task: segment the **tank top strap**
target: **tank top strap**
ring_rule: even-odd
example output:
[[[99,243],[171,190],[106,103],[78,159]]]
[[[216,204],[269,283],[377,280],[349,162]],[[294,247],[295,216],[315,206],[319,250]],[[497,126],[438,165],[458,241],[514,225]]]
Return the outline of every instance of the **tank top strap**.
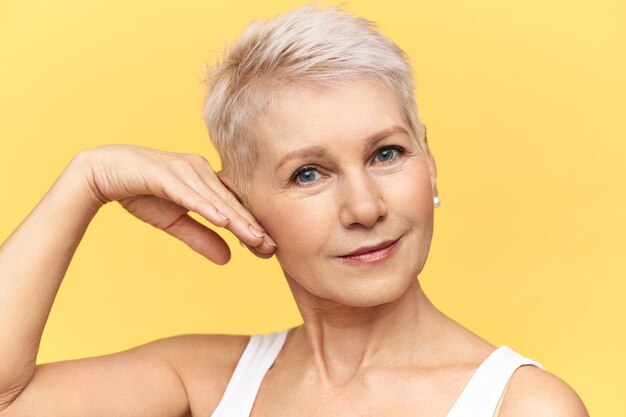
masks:
[[[541,364],[523,356],[506,346],[501,346],[494,351],[477,369],[446,417],[492,417],[503,393],[507,386],[510,379],[517,368],[524,365],[532,365],[544,369]]]
[[[274,362],[285,342],[289,329],[280,332],[275,332],[265,335],[252,335],[241,357],[238,362],[224,393],[218,405],[210,417],[249,417],[262,381],[266,373]]]

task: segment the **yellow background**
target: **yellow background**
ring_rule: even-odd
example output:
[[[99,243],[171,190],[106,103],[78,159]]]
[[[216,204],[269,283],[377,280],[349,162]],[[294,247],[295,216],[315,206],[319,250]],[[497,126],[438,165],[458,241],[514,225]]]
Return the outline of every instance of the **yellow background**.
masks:
[[[382,31],[407,51],[416,68],[419,106],[439,168],[439,189],[444,204],[436,212],[436,230],[431,255],[421,279],[427,293],[441,310],[498,346],[504,344],[541,363],[577,389],[592,415],[626,415],[626,345],[625,222],[626,8],[625,1],[489,0],[459,1],[352,1],[345,9],[379,22]],[[3,241],[34,205],[78,150],[117,141],[176,151],[201,153],[219,166],[200,116],[204,92],[201,82],[206,64],[254,18],[267,17],[302,4],[298,1],[37,1],[2,0],[0,7],[0,237]],[[168,335],[193,332],[253,333],[277,330],[300,323],[300,318],[275,261],[259,261],[233,242],[233,261],[225,267],[216,267],[173,239],[127,215],[116,203],[104,207],[93,222],[73,261],[50,317],[41,347],[40,362],[110,353]]]

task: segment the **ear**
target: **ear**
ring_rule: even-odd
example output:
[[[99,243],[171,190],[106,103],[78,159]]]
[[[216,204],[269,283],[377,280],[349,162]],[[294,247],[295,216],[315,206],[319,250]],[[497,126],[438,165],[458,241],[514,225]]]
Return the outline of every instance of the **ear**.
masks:
[[[437,184],[436,182],[437,176],[437,172],[435,160],[432,154],[428,145],[427,134],[427,130],[424,124],[424,140],[426,147],[425,152],[426,150],[426,160],[428,168],[431,184],[433,191],[433,196],[438,196]]]
[[[236,190],[232,182],[222,171],[218,171],[216,174],[221,183],[226,187],[242,206],[248,212],[254,217],[254,213],[247,206],[241,196]],[[255,247],[249,246],[240,241],[240,243],[256,256],[263,259],[267,259],[272,257],[274,253],[264,253],[257,251]],[[267,234],[266,228],[255,218],[254,221],[261,227],[266,234]]]
[[[224,171],[217,171],[216,174],[221,183],[232,193],[239,202],[241,205],[245,207],[243,201],[242,196],[236,191],[234,186],[230,179],[222,172]]]

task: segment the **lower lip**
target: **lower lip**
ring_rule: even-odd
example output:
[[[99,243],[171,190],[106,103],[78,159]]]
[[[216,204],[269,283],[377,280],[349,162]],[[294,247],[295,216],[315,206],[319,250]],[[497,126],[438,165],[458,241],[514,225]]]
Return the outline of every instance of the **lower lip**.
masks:
[[[339,258],[343,261],[350,264],[362,265],[366,264],[369,265],[379,263],[384,261],[390,257],[394,253],[398,245],[399,240],[396,240],[395,242],[388,246],[379,250],[374,251],[358,255],[352,256],[346,256]]]

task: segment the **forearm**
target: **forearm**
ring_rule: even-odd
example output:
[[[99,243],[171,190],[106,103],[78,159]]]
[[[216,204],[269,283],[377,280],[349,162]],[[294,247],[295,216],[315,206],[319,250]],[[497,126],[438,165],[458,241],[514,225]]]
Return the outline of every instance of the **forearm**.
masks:
[[[18,392],[29,382],[34,372],[36,358],[42,333],[57,292],[74,253],[89,223],[101,205],[91,190],[88,179],[88,168],[83,157],[76,157],[30,214],[0,248],[0,403]]]

